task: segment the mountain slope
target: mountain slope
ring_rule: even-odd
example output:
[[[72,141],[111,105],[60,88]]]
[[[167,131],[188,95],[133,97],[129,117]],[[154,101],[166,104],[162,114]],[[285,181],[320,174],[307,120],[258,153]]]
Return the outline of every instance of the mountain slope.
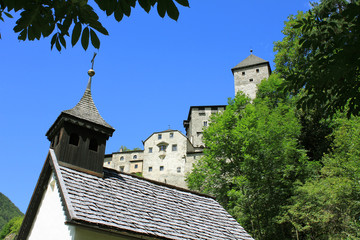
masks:
[[[14,217],[21,216],[25,215],[12,203],[10,199],[0,192],[0,229],[10,220]]]

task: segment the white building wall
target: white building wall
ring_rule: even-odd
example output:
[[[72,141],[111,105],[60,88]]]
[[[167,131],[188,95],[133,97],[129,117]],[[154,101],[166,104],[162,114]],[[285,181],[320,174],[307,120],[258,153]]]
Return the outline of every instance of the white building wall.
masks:
[[[112,154],[112,160],[110,161],[104,161],[104,167],[112,168],[118,170],[118,171],[122,171],[126,173],[141,172],[142,172],[143,168],[143,164],[144,154],[142,150],[138,151],[118,152]],[[137,167],[135,170],[135,165],[137,165]]]
[[[257,85],[264,79],[269,77],[271,75],[270,74],[267,62],[263,64],[254,66],[246,67],[239,69],[234,70],[234,76],[235,94],[235,96],[238,91],[241,91],[247,95],[252,99],[256,98]]]
[[[203,133],[204,129],[205,128],[209,125],[210,121],[210,116],[214,113],[220,112],[225,110],[225,108],[223,107],[219,107],[215,106],[211,107],[207,107],[192,107],[191,110],[190,116],[189,127],[187,131],[187,136],[190,138],[189,136],[191,136],[191,141],[194,147],[204,147],[203,137]]]
[[[75,227],[70,225],[65,225],[66,217],[61,201],[59,190],[55,181],[54,175],[52,174],[49,181],[47,188],[45,191],[39,207],[31,229],[27,239],[30,240],[74,240],[75,231]]]
[[[133,240],[138,238],[128,237],[121,237],[112,233],[106,232],[102,232],[94,230],[88,229],[90,228],[85,228],[77,226],[76,229],[76,235],[74,240],[122,240],[131,239]]]
[[[183,134],[178,131],[165,131],[163,132],[155,133],[144,142],[144,154],[143,173],[143,177],[154,180],[177,186],[186,188],[187,186],[184,179],[185,164],[186,160],[187,142],[187,138]],[[162,151],[160,148],[161,145],[166,145],[166,150]],[[172,150],[174,145],[176,145],[176,151]],[[161,134],[161,139],[159,139],[159,134]],[[152,152],[148,151],[152,147]]]

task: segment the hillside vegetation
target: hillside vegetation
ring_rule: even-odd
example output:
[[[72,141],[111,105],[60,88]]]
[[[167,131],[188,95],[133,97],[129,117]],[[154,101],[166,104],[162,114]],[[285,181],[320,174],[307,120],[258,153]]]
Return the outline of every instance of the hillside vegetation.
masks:
[[[0,192],[0,229],[2,229],[5,224],[9,222],[12,218],[17,217],[23,216],[24,214],[12,203],[10,199]]]

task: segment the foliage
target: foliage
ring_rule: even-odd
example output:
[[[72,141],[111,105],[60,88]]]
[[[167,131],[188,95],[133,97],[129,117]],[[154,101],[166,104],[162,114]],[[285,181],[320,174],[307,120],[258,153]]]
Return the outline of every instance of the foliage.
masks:
[[[0,229],[11,219],[14,217],[21,216],[23,216],[23,213],[7,198],[4,194],[0,193]]]
[[[206,146],[205,155],[194,167],[193,171],[187,178],[189,188],[214,195],[217,199],[240,223],[245,228],[257,239],[286,239],[291,235],[290,224],[276,222],[277,217],[282,215],[282,207],[288,204],[288,200],[293,194],[294,182],[305,179],[306,173],[306,153],[298,144],[301,126],[295,115],[294,99],[279,90],[282,81],[277,75],[272,75],[268,81],[264,80],[259,87],[259,93],[253,104],[249,104],[249,99],[242,94],[237,94],[234,100],[229,100],[229,104],[224,112],[213,117],[209,126],[204,132],[204,141]]]
[[[17,234],[19,231],[24,217],[22,216],[20,217],[15,217],[11,219],[8,223],[4,225],[0,232],[0,240],[5,238],[7,235],[12,234]]]
[[[336,127],[333,134],[334,140],[331,152],[323,157],[323,166],[320,172],[304,184],[299,184],[296,191],[296,195],[292,198],[293,204],[287,207],[287,214],[282,218],[282,222],[290,222],[295,227],[302,239],[360,239],[360,184],[359,186],[360,178],[360,117],[354,117],[349,120],[344,117],[339,117],[335,122]]]
[[[96,32],[106,35],[110,34],[99,20],[98,14],[94,11],[93,4],[105,12],[107,16],[113,16],[118,23],[122,20],[124,15],[128,17],[131,15],[131,10],[137,4],[148,13],[156,4],[157,11],[160,17],[164,18],[166,13],[172,19],[177,20],[179,16],[179,12],[175,2],[183,6],[189,7],[189,0],[95,0],[88,4],[88,0],[48,0],[44,1],[30,0],[0,0],[0,20],[4,21],[2,13],[8,17],[13,17],[8,13],[11,11],[20,12],[20,16],[14,28],[14,32],[19,33],[18,39],[23,41],[28,40],[40,40],[41,37],[47,37],[54,33],[51,39],[51,49],[55,45],[58,51],[67,46],[66,36],[71,38],[71,45],[74,46],[79,40],[81,35],[81,44],[85,51],[88,47],[90,38],[93,46],[98,49],[100,46],[100,42]],[[69,32],[72,27],[72,33]]]
[[[133,149],[132,150],[128,148],[127,147],[122,145],[119,149],[119,152],[124,152],[135,151],[139,151],[142,149],[137,147],[136,147]]]
[[[303,16],[299,14],[296,18],[290,19],[284,29],[285,37],[282,42],[278,42],[275,48],[279,53],[283,54],[287,50],[292,49],[286,57],[278,56],[277,70],[286,81],[285,85],[287,89],[296,93],[301,92],[304,87],[306,92],[299,102],[299,106],[306,111],[317,108],[331,116],[339,109],[344,110],[345,106],[349,106],[348,117],[352,114],[358,115],[360,111],[360,99],[359,95],[360,81],[360,35],[360,0],[354,0],[348,1],[342,0],[324,0],[319,4],[314,4],[313,9]],[[288,38],[292,40],[287,43]]]

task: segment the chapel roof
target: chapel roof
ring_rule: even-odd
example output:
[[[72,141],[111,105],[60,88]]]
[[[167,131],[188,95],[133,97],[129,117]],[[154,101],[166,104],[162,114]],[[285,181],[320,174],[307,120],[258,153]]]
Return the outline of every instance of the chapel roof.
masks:
[[[104,120],[97,109],[93,100],[91,92],[91,85],[92,77],[90,76],[87,86],[83,95],[79,102],[71,109],[62,111],[58,118],[56,119],[55,123],[51,126],[46,135],[50,139],[52,135],[64,120],[80,126],[84,126],[90,129],[104,133],[111,136],[115,129]]]
[[[242,239],[248,240],[253,239],[221,206],[215,199],[209,196],[193,192],[188,190],[127,174],[121,173],[115,170],[104,168],[104,178],[99,177],[75,170],[59,164],[54,152],[51,148],[47,161],[56,179],[67,217],[68,223],[122,234],[126,233],[132,236],[147,237],[158,239]],[[20,234],[26,235],[26,226],[31,227],[30,222],[34,220],[37,208],[41,203],[32,198],[28,211],[34,208],[32,217],[26,216]],[[40,182],[35,190],[37,198],[41,199],[41,189],[45,189]],[[45,166],[39,180],[48,171]],[[48,183],[44,179],[43,184]]]
[[[96,107],[92,98],[91,89],[91,84],[92,78],[90,77],[85,91],[82,97],[75,107],[71,109],[63,111],[63,112],[78,118],[91,122],[95,123],[104,127],[111,128],[112,128],[102,117],[98,111]]]

